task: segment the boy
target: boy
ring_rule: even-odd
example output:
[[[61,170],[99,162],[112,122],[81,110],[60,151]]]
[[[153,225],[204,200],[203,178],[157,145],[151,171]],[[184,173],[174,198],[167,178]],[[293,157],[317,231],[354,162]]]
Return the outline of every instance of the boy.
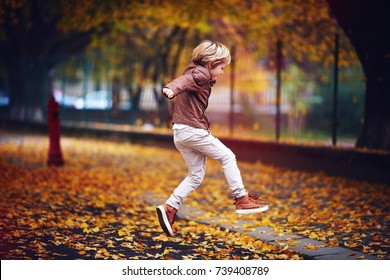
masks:
[[[185,69],[183,74],[165,86],[161,92],[169,99],[176,97],[173,115],[174,144],[180,152],[188,166],[189,172],[187,176],[179,185],[164,204],[158,206],[156,210],[161,227],[167,235],[173,235],[172,227],[177,212],[184,199],[194,190],[198,188],[204,178],[206,167],[206,159],[209,157],[221,163],[236,205],[236,213],[241,214],[259,213],[268,210],[268,204],[254,202],[255,197],[246,193],[234,153],[216,138],[212,136],[209,130],[210,123],[205,113],[212,87],[225,68],[231,61],[230,53],[226,46],[220,43],[207,40],[201,43],[193,50],[191,62]]]

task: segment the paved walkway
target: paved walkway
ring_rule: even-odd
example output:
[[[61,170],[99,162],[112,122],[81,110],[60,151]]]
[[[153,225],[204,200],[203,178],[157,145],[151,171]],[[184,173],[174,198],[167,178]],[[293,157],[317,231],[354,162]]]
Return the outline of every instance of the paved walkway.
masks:
[[[211,212],[201,210],[184,204],[181,208],[178,214],[178,217],[184,220],[191,221],[195,221],[203,224],[216,226],[224,229],[228,229],[233,232],[243,233],[273,245],[291,249],[302,255],[307,259],[347,260],[364,259],[368,259],[375,260],[380,258],[372,254],[366,254],[343,247],[326,247],[326,243],[294,234],[289,234],[285,233],[281,234],[279,230],[276,231],[269,227],[265,226],[259,226],[255,223],[248,220],[248,216],[240,216],[238,220],[233,221],[222,216],[214,217],[210,217]],[[383,193],[384,197],[379,204],[375,204],[378,200],[369,198],[366,196],[364,197],[368,199],[369,205],[375,205],[374,209],[378,209],[378,213],[384,213],[372,220],[372,224],[365,225],[365,228],[357,230],[360,235],[366,234],[368,241],[364,240],[363,244],[368,244],[366,246],[377,241],[381,242],[380,249],[385,251],[388,247],[388,238],[386,240],[388,224],[386,218],[386,214],[388,211],[388,204],[386,198],[388,193],[387,191]],[[4,155],[1,155],[15,168],[23,167],[24,165],[32,167],[35,163],[37,167],[41,167],[46,158],[47,150],[41,151],[46,145],[41,144],[46,138],[38,137],[40,138],[32,138],[33,141],[28,149],[21,149],[17,148],[18,153],[24,150],[25,153],[17,155],[10,153],[9,154],[4,151]],[[88,187],[88,193],[82,196],[73,196],[66,205],[68,207],[78,209],[79,213],[75,213],[75,218],[79,218],[78,215],[89,215],[91,216],[100,215],[103,210],[98,210],[97,215],[95,211],[98,209],[86,209],[84,205],[89,205],[88,200],[91,193]],[[115,144],[115,149],[108,149],[108,151],[104,153],[92,153],[91,160],[96,161],[96,167],[100,167],[92,174],[100,174],[101,172],[100,166],[105,163],[108,158],[111,160],[112,157],[118,157],[118,159],[128,159],[128,154],[117,152],[117,144]],[[39,237],[36,233],[36,237],[45,244],[49,244],[48,252],[47,256],[52,257],[51,252],[57,253],[58,246],[52,246],[50,242],[53,236],[53,229],[57,232],[62,230],[62,234],[65,235],[64,231],[69,230],[69,225],[64,225],[63,227],[49,228],[46,235]],[[15,217],[9,216],[12,218],[6,217],[7,221],[4,217],[4,224],[10,229],[12,224],[17,232],[14,236],[9,237],[13,240],[17,242],[10,245],[23,246],[25,248],[26,244],[20,244],[19,241],[21,232],[26,233],[26,236],[32,233],[19,226],[18,221]],[[96,238],[100,238],[101,241],[112,240],[116,241],[111,232],[116,232],[116,225],[109,221],[106,221],[108,226],[105,230],[97,233],[92,237]],[[58,197],[55,189],[48,190],[46,186],[58,186],[57,178],[48,176],[43,179],[45,183],[40,183],[41,189],[43,191],[50,197]],[[15,147],[21,146],[31,136],[17,135],[11,135],[3,134],[0,140],[0,143],[7,142],[16,144]],[[37,210],[41,206],[47,208],[46,203],[41,204],[34,200],[32,201],[23,201],[27,208],[15,208],[15,213],[23,219],[25,211],[29,212],[33,204],[37,203]],[[77,244],[79,241],[76,239],[69,241],[68,247],[61,247],[62,253],[64,249],[68,250],[64,258],[80,258],[78,251],[74,249],[73,244]],[[145,199],[150,205],[155,206],[165,201],[166,197],[160,196],[150,192],[145,195]],[[85,160],[86,152],[85,154],[86,147],[91,146],[90,142],[87,141],[82,145],[78,142],[79,147],[72,152],[72,156]],[[23,179],[21,184],[16,184],[16,175],[11,183],[6,181],[3,185],[19,185],[20,187],[25,185],[29,182],[35,184],[37,179],[27,181],[36,175],[31,176],[30,171],[33,172],[40,171],[34,168],[30,170],[26,169],[30,175]],[[118,246],[109,252],[113,254],[122,253],[126,256],[130,254],[145,254],[142,256],[150,257],[151,255],[134,250],[134,248],[126,248],[130,250],[124,252],[122,247]],[[154,244],[151,246],[157,246],[151,236],[143,236],[140,230],[135,234],[138,234],[137,238],[143,244]],[[82,170],[86,169],[90,170],[90,162],[79,165],[79,169],[75,170],[73,174],[69,174],[69,177],[79,178]],[[142,168],[138,169],[139,161],[133,160],[135,164],[130,166],[126,163],[125,173],[127,174],[129,170],[134,169],[133,174],[140,174]],[[150,164],[151,168],[158,168],[168,161],[155,161],[150,159],[150,156],[143,164]],[[43,155],[44,160],[34,161],[30,160],[37,155],[35,150],[39,150],[40,148],[39,154]],[[361,212],[362,221],[377,212],[373,210],[373,213],[369,212]],[[143,157],[141,148],[137,146],[137,149],[133,151],[133,155],[137,154],[142,156],[133,158],[139,159]],[[111,186],[116,186],[117,182],[114,175],[107,183]],[[42,257],[33,250],[30,250],[29,257],[33,258]],[[341,234],[339,240],[341,240],[353,237],[352,234]],[[158,235],[161,232],[159,228],[156,223],[153,228],[148,233],[157,231]],[[84,177],[86,181],[82,184],[86,185],[93,176],[85,174]],[[149,182],[150,171],[146,170],[141,176],[145,176]],[[122,190],[116,189],[114,194],[122,198]],[[9,197],[14,197],[16,190],[10,188]],[[107,143],[102,144],[101,148],[97,147],[96,151],[101,150],[105,150]],[[60,216],[62,212],[59,210],[53,211],[52,207],[48,213],[54,212]],[[365,201],[362,196],[362,199],[354,202],[357,206]],[[275,187],[279,187],[279,182],[273,182],[269,185]],[[100,185],[93,179],[90,186],[96,186]],[[93,254],[81,256],[85,258],[95,258]],[[295,181],[294,185],[298,186],[302,182],[299,178],[298,181]],[[152,219],[154,219],[155,212],[153,211],[147,215],[152,215]],[[284,198],[284,194],[281,192],[277,198]],[[146,221],[145,226],[151,222],[145,217]],[[99,187],[95,188],[91,187],[92,190],[99,191]],[[10,210],[13,204],[11,200],[11,203],[8,203]],[[121,205],[118,201],[118,205],[114,205],[113,207],[121,207]],[[21,189],[21,195],[24,195],[24,188]],[[372,238],[370,238],[375,236],[379,238],[379,241]],[[109,207],[108,209],[104,209],[104,211],[113,211]],[[104,155],[99,161],[97,156]],[[34,149],[34,153],[26,152]],[[194,246],[198,245],[191,242],[190,245]],[[27,244],[31,241],[25,238]],[[154,257],[159,252],[154,251]],[[252,168],[248,168],[248,172],[251,172]],[[327,182],[318,182],[322,184],[327,184]],[[84,238],[84,235],[80,234],[80,238]],[[161,180],[162,179],[156,176],[157,180]],[[169,178],[164,178],[168,181],[164,183],[169,182]],[[118,168],[124,168],[120,165],[118,165]],[[128,183],[128,179],[124,179],[126,183]],[[36,196],[30,196],[31,200]],[[338,206],[344,207],[344,203]],[[20,250],[24,254],[26,250]],[[7,198],[7,194],[2,195]],[[111,195],[104,198],[108,199]],[[153,151],[153,156],[155,155],[155,151]],[[53,179],[55,180],[55,184],[53,184]],[[172,246],[177,246],[176,244],[172,244]],[[371,193],[368,188],[367,192]],[[290,177],[286,177],[288,181]],[[31,219],[35,218],[31,215]],[[374,227],[374,231],[370,229]],[[17,257],[21,257],[19,253]],[[372,198],[379,197],[378,195]],[[284,215],[279,218],[284,218]],[[117,213],[118,215],[124,213]],[[377,225],[379,228],[373,226]],[[63,194],[69,195],[64,192]],[[277,176],[279,173],[275,173]],[[37,190],[35,193],[39,193]],[[348,211],[344,213],[348,214]],[[70,229],[74,230],[72,227]]]
[[[326,244],[320,241],[296,235],[297,234],[284,234],[281,236],[276,232],[267,226],[256,226],[253,222],[242,219],[238,220],[234,225],[228,223],[222,219],[213,217],[209,218],[201,218],[206,216],[206,212],[197,208],[183,204],[176,216],[180,219],[192,221],[204,224],[210,224],[224,229],[228,229],[233,232],[243,233],[271,244],[282,247],[286,245],[289,240],[299,241],[299,244],[295,245],[289,245],[289,248],[303,255],[305,258],[317,260],[353,260],[360,259],[379,260],[376,256],[362,253],[338,246],[334,247],[326,247]],[[145,201],[151,205],[158,205],[164,202],[166,198],[151,192],[145,194]],[[249,227],[251,230],[247,231]],[[316,249],[309,249],[308,247]]]

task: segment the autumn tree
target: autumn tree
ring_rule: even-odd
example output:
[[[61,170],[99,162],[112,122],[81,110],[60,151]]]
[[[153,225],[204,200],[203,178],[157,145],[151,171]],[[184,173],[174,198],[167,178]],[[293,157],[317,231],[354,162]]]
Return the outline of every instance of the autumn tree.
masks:
[[[122,18],[117,21],[113,32],[103,37],[97,37],[93,44],[94,48],[101,50],[114,49],[118,50],[114,65],[123,70],[121,74],[127,80],[136,80],[134,88],[129,88],[133,101],[133,110],[137,110],[137,106],[143,84],[147,83],[152,84],[156,101],[161,105],[157,108],[164,108],[163,104],[167,100],[160,94],[161,84],[170,80],[178,74],[184,52],[186,56],[186,64],[189,60],[189,51],[204,38],[218,39],[230,44],[238,38],[228,26],[224,25],[222,18],[228,16],[229,7],[233,5],[236,1],[190,0],[185,2],[185,6],[180,0],[161,0],[159,1],[146,1],[138,5],[136,20],[133,14],[124,12]],[[217,31],[212,30],[218,25]]]
[[[20,1],[12,0],[0,0],[0,55],[2,64],[7,70],[11,101],[12,115],[19,117],[24,114],[26,110],[32,107],[25,117],[30,117],[43,101],[38,98],[40,94],[39,89],[46,84],[48,92],[50,86],[47,80],[48,74],[52,67],[64,59],[64,54],[70,54],[82,51],[91,41],[93,34],[108,32],[117,12],[121,10],[121,1],[110,1],[98,0],[88,1],[66,0],[24,0]],[[27,104],[26,97],[31,104]]]
[[[390,25],[390,18],[388,12],[388,3],[384,1],[354,0],[327,0],[328,3],[336,18],[350,40],[355,49],[363,68],[366,79],[366,89],[364,127],[358,138],[357,147],[366,147],[372,149],[390,150],[390,111],[388,107],[390,103],[390,34],[387,29]]]
[[[2,65],[7,71],[11,101],[12,115],[18,118],[27,110],[32,111],[27,113],[29,118],[45,101],[38,98],[42,93],[38,91],[43,85],[47,85],[47,91],[50,84],[47,80],[48,73],[52,68],[72,54],[86,50],[94,39],[102,37],[118,45],[118,33],[124,33],[122,45],[135,54],[142,60],[140,72],[142,76],[151,76],[153,82],[171,77],[177,68],[184,43],[190,41],[187,34],[192,31],[197,30],[201,32],[209,27],[208,20],[217,17],[225,4],[209,0],[203,1],[187,1],[185,6],[179,1],[158,0],[138,1],[130,1],[116,0],[112,1],[98,0],[85,1],[67,0],[60,1],[46,0],[17,1],[11,0],[0,0],[0,54]],[[125,63],[132,60],[121,60]],[[110,37],[103,37],[110,33]],[[47,97],[47,93],[42,96]]]
[[[50,69],[64,59],[64,55],[82,51],[89,45],[94,37],[95,47],[105,41],[107,47],[115,46],[130,50],[141,63],[137,64],[128,57],[124,56],[118,59],[118,65],[130,65],[128,75],[135,75],[134,66],[142,77],[150,77],[152,84],[171,79],[177,74],[183,51],[191,49],[201,40],[207,38],[221,41],[230,46],[234,44],[251,53],[254,60],[260,57],[274,57],[275,43],[279,39],[285,42],[284,54],[288,55],[294,63],[307,66],[306,60],[318,65],[332,63],[334,44],[333,39],[335,33],[340,31],[336,21],[328,10],[330,5],[336,18],[354,46],[367,78],[366,110],[364,127],[357,144],[371,148],[389,149],[390,121],[389,112],[385,107],[389,100],[388,33],[380,31],[382,26],[388,25],[384,6],[371,4],[366,1],[338,1],[328,0],[329,6],[325,0],[264,1],[242,0],[217,1],[209,0],[191,0],[183,2],[178,0],[115,1],[95,0],[86,1],[66,0],[32,0],[28,1],[0,0],[0,55],[2,63],[8,72],[12,108],[19,115],[25,105],[24,96],[31,96],[30,101],[36,100],[35,107],[39,107],[42,101],[35,98],[37,85],[47,83],[47,75]],[[355,53],[348,47],[341,48],[340,61],[345,66],[354,61]],[[163,102],[155,87],[156,99]],[[37,63],[38,59],[43,60],[50,57],[44,64]],[[24,93],[30,84],[30,92]],[[247,71],[244,64],[242,71]],[[307,71],[314,72],[308,67]]]

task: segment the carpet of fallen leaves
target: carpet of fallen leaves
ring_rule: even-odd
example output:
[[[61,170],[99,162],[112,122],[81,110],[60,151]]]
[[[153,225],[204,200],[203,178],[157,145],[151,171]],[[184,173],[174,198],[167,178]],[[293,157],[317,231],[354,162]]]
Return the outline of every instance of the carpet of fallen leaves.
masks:
[[[304,259],[288,247],[299,242],[293,240],[285,246],[276,246],[246,235],[190,221],[178,220],[174,226],[176,233],[174,237],[168,237],[162,233],[155,215],[155,206],[146,204],[143,198],[145,190],[167,197],[186,174],[186,167],[178,151],[155,147],[137,145],[126,142],[61,137],[62,150],[66,164],[62,167],[47,167],[48,138],[44,136],[25,134],[13,134],[2,131],[0,135],[0,176],[1,200],[0,225],[0,259]],[[385,259],[389,259],[389,186],[325,176],[321,173],[309,173],[287,170],[256,163],[238,162],[247,190],[260,194],[270,205],[270,210],[260,215],[249,215],[245,217],[260,226],[270,226],[280,235],[291,233],[322,241],[329,246],[342,246]],[[210,217],[218,216],[233,223],[238,219],[220,165],[210,160],[208,164],[206,177],[201,187],[184,202],[206,211]]]

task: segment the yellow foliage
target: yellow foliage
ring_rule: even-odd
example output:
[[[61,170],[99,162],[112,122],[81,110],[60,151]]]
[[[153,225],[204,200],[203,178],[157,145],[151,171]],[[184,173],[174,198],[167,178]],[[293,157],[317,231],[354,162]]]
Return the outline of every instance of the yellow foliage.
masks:
[[[281,237],[279,246],[273,245],[245,234],[238,233],[191,221],[177,220],[174,225],[175,236],[169,237],[162,233],[156,217],[155,208],[146,204],[143,198],[144,192],[152,191],[167,196],[187,174],[180,155],[177,151],[123,143],[62,137],[61,142],[66,163],[63,168],[46,167],[48,142],[46,137],[29,135],[16,138],[24,140],[17,142],[0,142],[0,183],[2,194],[1,203],[4,210],[0,214],[0,224],[4,231],[3,236],[13,249],[8,252],[1,252],[5,259],[50,258],[73,256],[77,253],[78,258],[93,259],[161,259],[165,258],[192,259],[302,259],[291,248],[300,244],[299,239],[283,239],[283,235],[290,233],[323,241],[329,246],[343,246],[385,258],[390,241],[380,233],[385,228],[386,212],[379,206],[388,204],[388,186],[370,184],[341,178],[328,177],[320,173],[309,173],[284,170],[258,163],[238,163],[248,190],[258,193],[269,203],[270,209],[260,215],[248,215],[242,227],[237,222],[237,215],[219,164],[209,160],[207,174],[200,189],[185,201],[207,212],[202,218],[207,219],[216,217],[225,223],[244,230],[255,229],[260,226],[269,226]],[[305,244],[304,248],[308,250],[318,250],[313,244]],[[61,249],[54,252],[51,247]]]

